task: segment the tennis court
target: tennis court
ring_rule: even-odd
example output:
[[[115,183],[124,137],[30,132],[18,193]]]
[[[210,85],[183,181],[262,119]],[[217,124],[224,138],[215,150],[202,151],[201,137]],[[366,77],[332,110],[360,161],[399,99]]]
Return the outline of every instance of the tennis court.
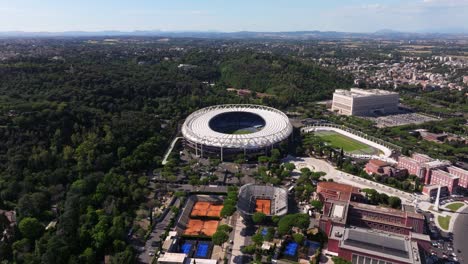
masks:
[[[286,246],[284,251],[284,255],[291,256],[296,256],[297,248],[298,248],[298,244],[295,242],[289,242]]]
[[[191,216],[196,216],[201,217],[205,216],[212,217],[220,217],[223,206],[222,204],[214,204],[210,202],[203,202],[199,201],[194,204],[194,205],[191,212]]]
[[[190,254],[192,247],[192,243],[186,242],[181,246],[181,253],[184,253],[188,255]]]
[[[184,234],[189,235],[201,235],[212,236],[216,231],[219,223],[220,222],[216,220],[202,221],[204,220],[193,219],[189,219],[186,229],[185,228]]]
[[[210,246],[208,243],[200,242],[199,242],[195,255],[195,257],[204,258],[208,257],[209,250]]]
[[[256,212],[260,212],[265,214],[266,215],[270,215],[271,213],[271,200],[267,199],[256,199]]]

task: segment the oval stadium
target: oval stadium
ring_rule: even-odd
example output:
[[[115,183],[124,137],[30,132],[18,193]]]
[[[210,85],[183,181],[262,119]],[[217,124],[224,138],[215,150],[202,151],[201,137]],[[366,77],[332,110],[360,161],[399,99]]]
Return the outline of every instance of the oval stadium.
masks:
[[[218,157],[222,160],[235,155],[242,154],[249,156],[266,154],[273,148],[282,142],[288,139],[292,132],[292,126],[287,116],[282,112],[276,109],[266,106],[243,104],[236,105],[219,105],[207,107],[194,112],[186,118],[181,130],[185,141],[185,146],[190,149],[198,156],[214,156]]]

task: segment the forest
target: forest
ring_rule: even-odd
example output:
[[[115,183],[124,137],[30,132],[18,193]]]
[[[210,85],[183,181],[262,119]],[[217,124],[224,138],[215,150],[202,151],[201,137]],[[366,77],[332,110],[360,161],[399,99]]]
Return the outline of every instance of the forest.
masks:
[[[0,62],[0,210],[16,212],[17,227],[13,236],[0,244],[0,261],[20,263],[99,263],[108,255],[112,263],[133,263],[135,255],[128,236],[136,208],[143,203],[148,192],[145,179],[149,171],[161,166],[161,158],[183,119],[192,111],[205,106],[226,103],[258,103],[281,108],[307,101],[329,98],[335,88],[349,87],[351,79],[330,69],[325,69],[286,55],[261,54],[253,51],[220,50],[218,46],[199,44],[187,41],[177,45],[120,43],[112,45],[73,39],[69,40],[49,40],[36,43],[34,55],[17,56]],[[227,87],[246,88],[271,94],[269,98],[241,97],[225,91]],[[5,219],[0,218],[0,230],[7,228]],[[180,68],[180,64],[195,65],[188,69]],[[18,44],[22,50],[30,51],[27,45]]]

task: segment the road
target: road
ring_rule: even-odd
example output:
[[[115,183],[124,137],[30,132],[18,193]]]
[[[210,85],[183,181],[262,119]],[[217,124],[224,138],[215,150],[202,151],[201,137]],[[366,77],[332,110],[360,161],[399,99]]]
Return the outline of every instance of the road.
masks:
[[[381,193],[384,193],[390,196],[395,196],[399,197],[402,201],[402,203],[408,204],[412,204],[416,198],[423,199],[423,198],[416,195],[401,191],[397,189],[387,186],[356,176],[337,170],[334,166],[323,160],[310,157],[288,157],[283,161],[294,163],[298,169],[305,166],[311,167],[313,171],[321,171],[326,173],[326,176],[323,177],[327,179],[332,179],[336,182],[352,185],[361,188],[371,188]]]
[[[158,241],[160,240],[160,236],[164,233],[166,228],[169,224],[170,223],[170,219],[174,216],[174,214],[171,209],[166,215],[161,221],[156,224],[151,234],[145,244],[145,247],[143,251],[141,251],[138,257],[138,262],[141,263],[151,263],[151,261],[153,257],[149,256],[150,252],[150,251],[154,251],[154,248],[151,246],[153,242]],[[174,206],[179,207],[180,205],[180,200],[178,199],[174,202]]]
[[[162,162],[162,165],[165,165],[167,162],[167,160],[178,139],[180,139],[183,137],[177,137],[172,140],[174,141],[172,141],[170,146],[166,152],[166,153]]]
[[[468,232],[468,207],[459,213],[459,215],[456,220],[454,227],[453,234],[454,244],[454,248],[460,262],[461,263],[468,263],[466,260],[468,260],[468,245],[466,235]]]
[[[254,235],[249,233],[248,233],[246,225],[243,222],[239,212],[235,212],[231,219],[230,225],[234,228],[232,237],[233,239],[232,251],[230,255],[229,263],[234,264],[238,264],[249,263],[249,256],[243,255],[240,249],[241,247],[249,244],[250,243],[247,239],[247,235],[248,236]]]

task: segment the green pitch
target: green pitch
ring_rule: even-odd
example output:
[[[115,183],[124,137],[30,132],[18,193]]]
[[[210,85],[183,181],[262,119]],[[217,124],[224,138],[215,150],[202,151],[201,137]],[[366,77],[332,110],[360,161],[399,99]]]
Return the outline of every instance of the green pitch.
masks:
[[[368,154],[370,155],[375,154],[375,155],[379,154],[379,150],[368,145],[333,131],[318,131],[314,134],[319,137],[323,140],[329,144],[334,148],[339,149],[343,148],[345,152],[356,154]]]

